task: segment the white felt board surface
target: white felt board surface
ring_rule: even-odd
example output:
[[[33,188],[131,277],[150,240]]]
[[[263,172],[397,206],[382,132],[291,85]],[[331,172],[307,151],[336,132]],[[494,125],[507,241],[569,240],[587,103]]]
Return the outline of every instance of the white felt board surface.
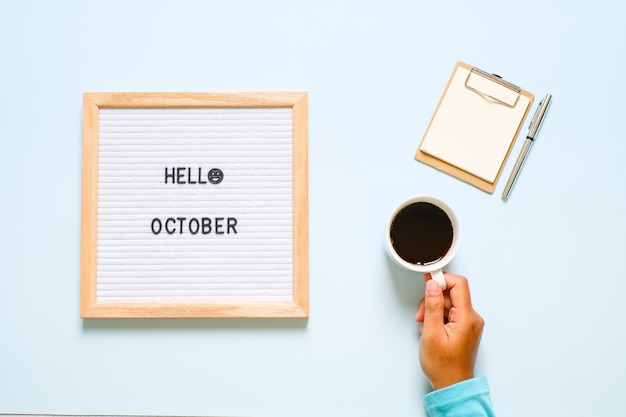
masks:
[[[103,109],[99,114],[97,302],[210,302],[289,301],[293,298],[292,271],[292,108],[230,109],[226,108],[168,109]],[[222,180],[214,185],[208,175],[215,167],[223,172]]]
[[[425,135],[420,150],[442,160],[490,183],[494,182],[512,144],[530,102],[530,98],[521,93],[512,108],[494,100],[488,99],[464,86],[470,70],[462,66],[458,66]],[[487,83],[481,82],[480,88],[489,87],[492,94],[499,94],[511,103],[510,89],[493,82]],[[476,77],[477,81],[483,77]]]

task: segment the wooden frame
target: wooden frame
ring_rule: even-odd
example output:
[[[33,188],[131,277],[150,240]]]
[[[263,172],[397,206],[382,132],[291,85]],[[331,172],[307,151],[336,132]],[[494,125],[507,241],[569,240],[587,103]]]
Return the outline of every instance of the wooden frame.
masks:
[[[308,97],[306,92],[284,93],[85,93],[83,100],[83,154],[81,252],[81,268],[80,315],[85,318],[230,317],[308,317],[308,114]],[[292,142],[293,266],[292,299],[288,301],[179,302],[100,302],[97,295],[98,275],[98,227],[100,115],[101,109],[146,109],[222,109],[290,108],[292,112]]]

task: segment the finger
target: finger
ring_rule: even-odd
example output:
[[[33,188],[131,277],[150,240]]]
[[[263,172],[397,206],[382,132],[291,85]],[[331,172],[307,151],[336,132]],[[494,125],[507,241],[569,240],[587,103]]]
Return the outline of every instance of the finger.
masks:
[[[444,297],[444,316],[447,320],[449,310],[453,306],[450,299],[449,290],[445,290],[443,293]],[[415,321],[422,323],[424,320],[424,310],[425,306],[424,299],[422,299],[419,304],[417,312],[415,316]],[[432,278],[430,273],[423,274],[423,279],[426,281],[431,280]]]
[[[423,323],[424,319],[425,299],[423,298],[420,302],[418,308],[415,318],[415,322]],[[432,279],[432,277],[430,273],[424,273],[422,277],[423,277],[424,281],[427,281]],[[447,309],[449,309],[449,297],[445,297],[448,299],[446,299]]]
[[[472,307],[471,298],[468,282],[466,278],[459,275],[446,272],[445,276],[448,286],[450,301],[450,308],[458,308],[463,312],[468,313],[473,311]]]
[[[427,332],[437,332],[438,330],[443,328],[444,320],[444,299],[443,292],[440,285],[435,280],[428,280],[426,283],[426,295],[424,301],[424,311],[423,328],[422,330],[423,334]]]
[[[444,291],[444,308],[446,312],[450,310],[452,307],[452,303],[450,297],[449,291]]]
[[[450,298],[449,289],[448,289],[443,292],[444,298],[444,316],[447,320],[449,310],[451,309],[452,305]],[[415,322],[423,322],[424,318],[424,298],[420,302],[415,318]],[[431,273],[423,273],[423,280],[427,281],[432,279]],[[448,273],[443,273],[446,274]]]
[[[422,299],[419,304],[417,312],[415,317],[415,321],[421,323],[424,321],[424,317],[425,301],[426,300]]]

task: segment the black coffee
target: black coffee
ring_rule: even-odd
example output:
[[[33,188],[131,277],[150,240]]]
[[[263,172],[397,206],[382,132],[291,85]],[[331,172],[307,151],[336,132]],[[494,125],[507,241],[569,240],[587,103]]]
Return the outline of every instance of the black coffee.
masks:
[[[417,202],[407,206],[400,211],[392,222],[390,230],[390,236],[393,247],[398,255],[408,263],[420,265],[427,265],[436,262],[445,256],[452,244],[453,236],[453,227],[451,221],[446,213],[436,205],[425,202]]]

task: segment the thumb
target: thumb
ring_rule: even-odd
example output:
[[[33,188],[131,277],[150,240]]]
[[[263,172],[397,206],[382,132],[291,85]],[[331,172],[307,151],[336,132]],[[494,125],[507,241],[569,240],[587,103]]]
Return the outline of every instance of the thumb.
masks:
[[[440,285],[437,281],[431,279],[426,282],[426,292],[424,302],[424,319],[422,331],[425,332],[438,330],[444,324],[444,301],[443,292]]]

